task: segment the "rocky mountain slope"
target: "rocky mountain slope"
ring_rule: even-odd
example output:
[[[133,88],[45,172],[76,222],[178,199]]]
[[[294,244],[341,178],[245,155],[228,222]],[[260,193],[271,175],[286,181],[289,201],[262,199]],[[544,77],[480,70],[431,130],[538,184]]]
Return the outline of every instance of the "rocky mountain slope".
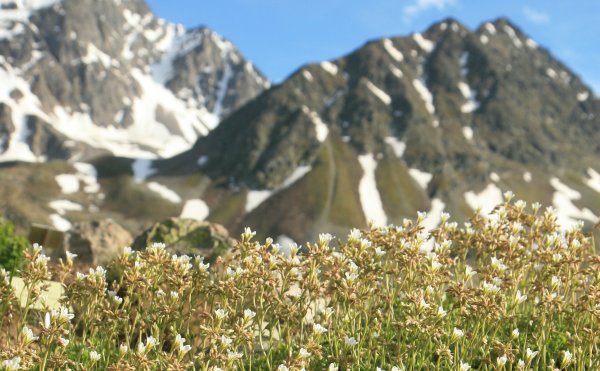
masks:
[[[43,164],[34,172],[31,165],[11,169],[13,178],[27,174],[48,187],[40,207],[55,225],[96,215],[109,215],[133,230],[149,220],[179,215],[222,223],[235,235],[245,226],[258,230],[261,236],[279,237],[282,242],[314,240],[319,232],[344,233],[349,227],[366,226],[368,219],[378,224],[401,223],[404,217],[415,217],[418,211],[426,211],[425,225],[432,228],[439,224],[443,212],[450,212],[457,220],[466,220],[477,207],[488,213],[506,190],[513,190],[519,198],[557,208],[561,225],[568,227],[578,218],[592,225],[600,214],[600,101],[578,76],[506,19],[489,22],[472,31],[450,18],[433,25],[422,33],[372,41],[340,59],[304,66],[279,85],[270,88],[229,115],[205,137],[200,137],[191,149],[169,159],[147,160],[109,156],[93,160],[93,168],[55,163],[52,172]]]
[[[0,131],[0,161],[16,160],[37,161],[60,159],[81,161],[105,154],[144,158],[170,156],[188,149],[199,136],[205,135],[217,125],[219,121],[269,86],[269,82],[231,43],[207,28],[185,29],[180,25],[169,23],[154,15],[143,0],[0,0]]]
[[[437,225],[444,210],[463,220],[477,207],[488,209],[501,200],[503,191],[512,190],[521,198],[556,207],[561,223],[568,225],[578,218],[594,224],[600,214],[600,131],[600,102],[578,76],[506,19],[487,22],[472,32],[451,18],[414,35],[372,41],[341,59],[307,65],[224,120],[207,138],[201,138],[189,152],[155,166],[172,177],[202,173],[210,179],[210,187],[198,197],[206,199],[211,218],[235,229],[248,225],[270,236],[287,236],[297,240],[314,239],[321,230],[340,231],[372,220],[378,224],[397,223],[419,211],[428,211],[427,226]]]

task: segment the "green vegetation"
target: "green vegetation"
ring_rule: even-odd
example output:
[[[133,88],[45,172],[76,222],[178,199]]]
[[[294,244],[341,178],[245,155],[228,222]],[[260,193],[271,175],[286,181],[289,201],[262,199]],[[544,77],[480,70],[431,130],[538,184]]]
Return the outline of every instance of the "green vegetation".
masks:
[[[14,225],[10,222],[0,218],[0,266],[8,271],[13,272],[21,266],[23,261],[23,253],[29,245],[29,243],[25,237],[15,234]]]
[[[13,305],[0,306],[2,322],[0,349],[0,361],[3,368],[97,370],[227,369],[328,370],[422,369],[433,370],[590,370],[600,368],[600,258],[594,251],[592,239],[583,234],[579,225],[566,231],[560,230],[552,210],[541,211],[538,203],[527,208],[524,201],[511,202],[511,193],[506,193],[506,201],[488,218],[476,215],[460,226],[444,214],[437,230],[424,231],[421,214],[416,221],[405,220],[401,226],[375,227],[361,231],[353,229],[347,238],[337,240],[329,234],[321,234],[319,240],[283,254],[270,238],[263,242],[254,241],[255,233],[247,229],[229,254],[210,265],[201,258],[172,255],[159,242],[138,253],[128,249],[113,265],[124,273],[108,287],[105,270],[100,266],[86,274],[74,272],[71,255],[57,266],[57,279],[65,285],[65,295],[58,309],[28,313],[28,306],[38,300],[43,291],[34,289],[50,276],[47,259],[37,247],[25,252],[26,263],[19,272],[31,294],[24,309]],[[11,304],[16,300],[7,280],[0,279],[0,303]]]

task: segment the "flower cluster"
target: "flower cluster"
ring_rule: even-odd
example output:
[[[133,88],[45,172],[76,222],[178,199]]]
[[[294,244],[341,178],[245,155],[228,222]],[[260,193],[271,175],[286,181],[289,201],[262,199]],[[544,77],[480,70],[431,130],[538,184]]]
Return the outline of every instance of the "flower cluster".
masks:
[[[59,307],[40,311],[31,309],[43,291],[43,282],[49,278],[48,260],[37,245],[27,252],[27,263],[19,273],[28,291],[25,306],[19,309],[8,273],[0,271],[0,314],[7,347],[0,348],[1,367],[8,370],[35,367],[42,369],[188,369],[221,370],[241,368],[289,370],[316,369],[368,369],[377,370],[428,369],[599,369],[600,365],[600,258],[595,252],[592,239],[582,232],[582,224],[562,231],[553,210],[542,211],[536,203],[529,210],[523,201],[511,202],[512,195],[489,216],[476,215],[461,226],[443,214],[440,225],[432,231],[424,230],[422,214],[416,221],[406,220],[400,225],[352,231],[342,240],[328,234],[319,234],[317,242],[283,249],[268,238],[264,243],[255,241],[255,233],[247,228],[234,248],[211,265],[201,257],[172,255],[164,244],[155,244],[138,253],[125,248],[124,254],[108,268],[96,267],[85,273],[73,271],[73,255],[61,263],[57,275],[66,290]]]

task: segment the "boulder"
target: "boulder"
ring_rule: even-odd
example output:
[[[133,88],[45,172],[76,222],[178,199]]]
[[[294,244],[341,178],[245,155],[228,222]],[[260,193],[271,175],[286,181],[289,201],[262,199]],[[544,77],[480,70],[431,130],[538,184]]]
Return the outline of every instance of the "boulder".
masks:
[[[165,243],[168,251],[175,254],[198,255],[206,257],[208,262],[214,260],[217,256],[221,255],[234,244],[234,240],[230,238],[227,230],[221,225],[204,221],[172,217],[166,220],[153,225],[136,238],[132,245],[133,250],[143,250],[148,246],[155,242],[160,242]]]
[[[133,239],[130,233],[111,219],[96,221],[90,221],[75,223],[65,239],[65,250],[78,255],[77,260],[78,262],[96,265],[105,265],[118,256],[123,252],[123,248],[131,245]]]

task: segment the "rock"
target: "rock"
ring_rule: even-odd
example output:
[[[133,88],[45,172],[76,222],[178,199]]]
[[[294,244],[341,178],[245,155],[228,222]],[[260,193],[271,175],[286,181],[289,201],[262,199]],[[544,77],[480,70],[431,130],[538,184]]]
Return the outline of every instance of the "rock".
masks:
[[[124,247],[130,245],[133,239],[130,233],[112,220],[106,219],[104,220],[75,223],[68,235],[65,242],[65,250],[78,255],[77,260],[82,263],[87,263],[95,265],[105,265],[122,253]]]
[[[45,156],[48,160],[59,159],[67,159],[71,156],[71,152],[65,144],[67,140],[67,138],[56,130],[49,124],[37,116],[29,115],[26,118],[26,124],[28,136],[26,137],[26,141],[33,153],[37,156]]]
[[[221,225],[204,221],[172,217],[162,222],[156,223],[135,239],[132,246],[133,250],[143,250],[148,246],[155,242],[162,242],[166,244],[168,249],[171,253],[204,256],[210,261],[223,254],[235,241],[229,237],[228,231]]]

